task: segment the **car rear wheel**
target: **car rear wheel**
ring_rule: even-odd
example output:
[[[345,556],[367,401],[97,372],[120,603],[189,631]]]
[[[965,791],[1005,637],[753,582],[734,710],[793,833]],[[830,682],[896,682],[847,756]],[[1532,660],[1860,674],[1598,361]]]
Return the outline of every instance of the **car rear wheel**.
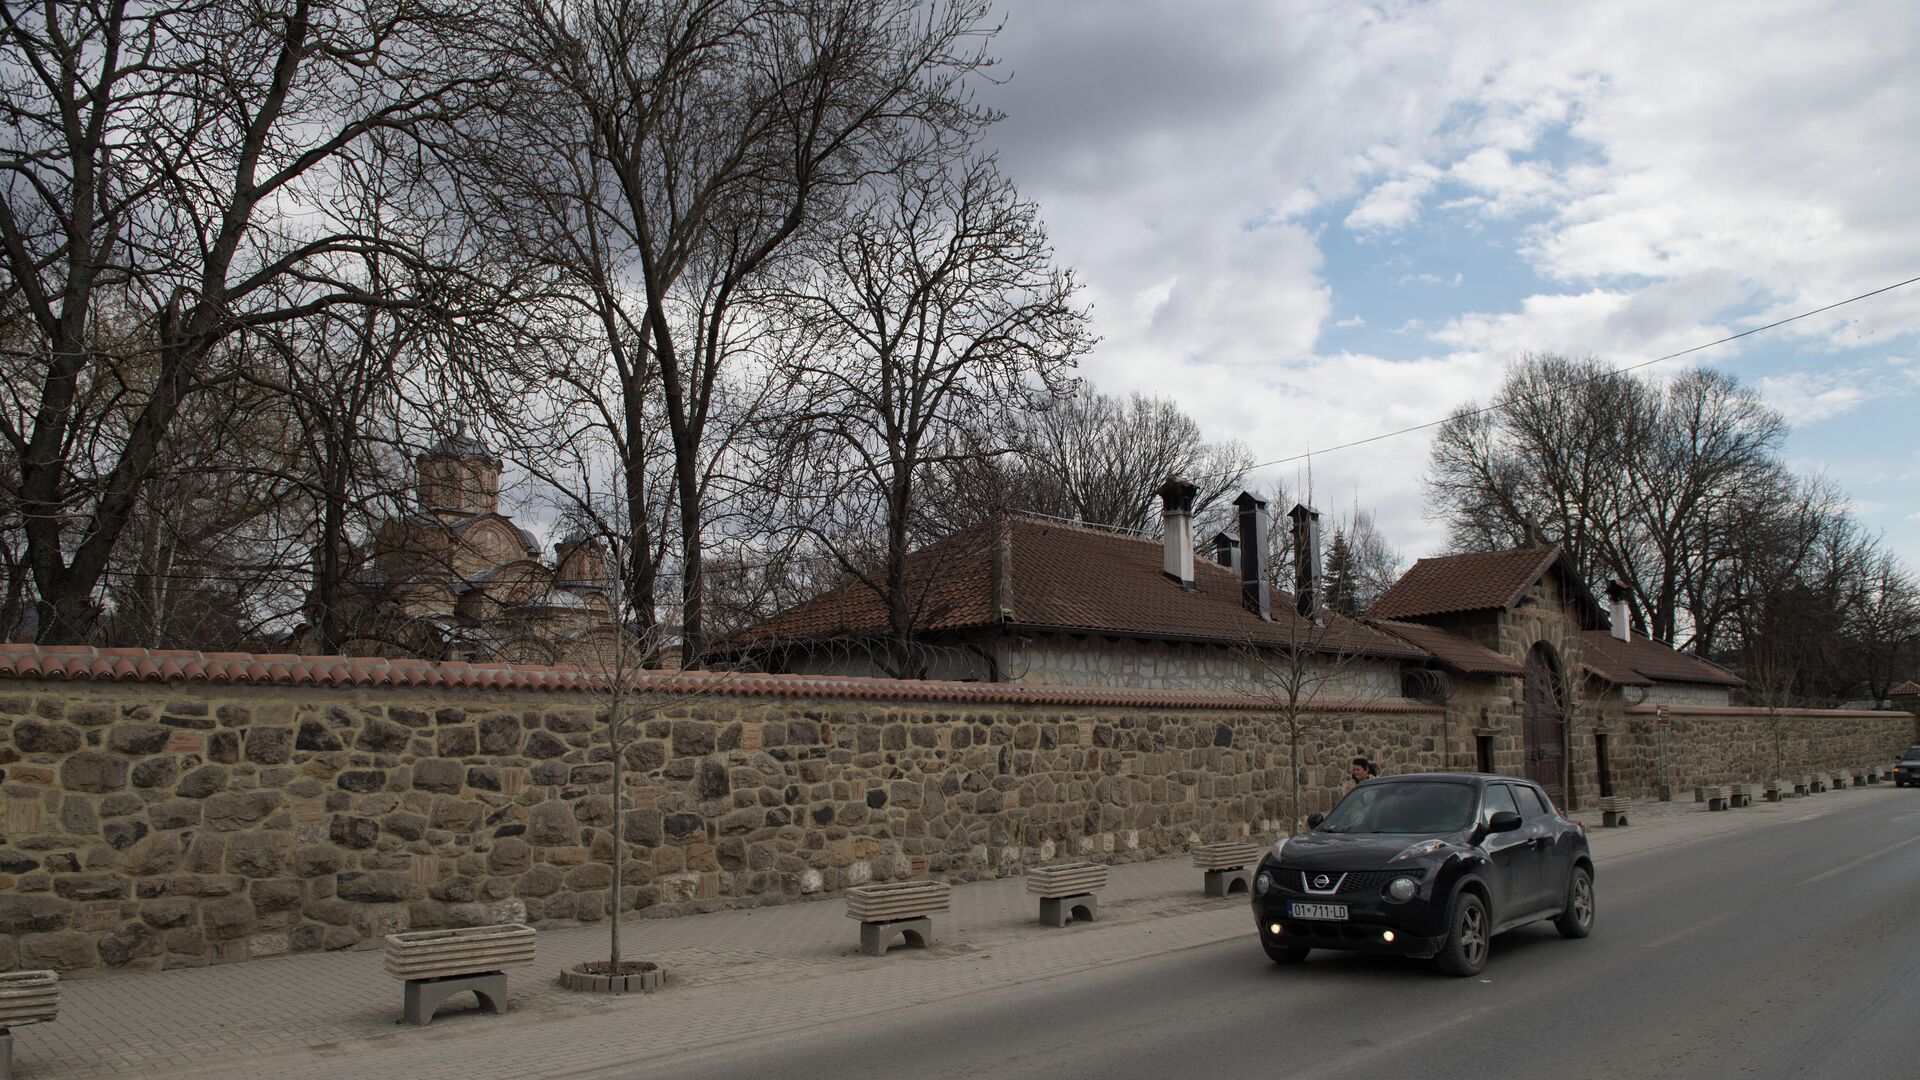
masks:
[[[1477,895],[1464,891],[1456,895],[1452,905],[1446,942],[1435,958],[1438,968],[1446,974],[1465,977],[1478,974],[1485,966],[1489,952],[1491,924],[1485,904]]]
[[[1310,952],[1309,948],[1282,946],[1273,944],[1263,940],[1262,945],[1267,955],[1274,963],[1291,965],[1303,962]]]
[[[1571,875],[1565,908],[1560,916],[1554,920],[1555,926],[1563,937],[1571,939],[1584,938],[1590,934],[1595,916],[1595,901],[1591,875],[1585,867],[1576,867]]]

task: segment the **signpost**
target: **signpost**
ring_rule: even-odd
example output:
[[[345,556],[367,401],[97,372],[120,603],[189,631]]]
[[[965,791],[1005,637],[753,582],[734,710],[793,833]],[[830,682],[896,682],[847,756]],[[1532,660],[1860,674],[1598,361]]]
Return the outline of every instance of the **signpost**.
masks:
[[[1656,725],[1659,732],[1660,757],[1662,780],[1659,796],[1662,802],[1671,801],[1672,795],[1671,777],[1667,751],[1668,734],[1670,722],[1666,705],[1658,705],[1656,709]]]

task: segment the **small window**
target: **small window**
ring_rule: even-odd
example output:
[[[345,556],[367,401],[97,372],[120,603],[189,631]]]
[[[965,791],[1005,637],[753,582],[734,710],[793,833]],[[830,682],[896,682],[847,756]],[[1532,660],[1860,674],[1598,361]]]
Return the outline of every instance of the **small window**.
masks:
[[[1510,784],[1491,784],[1486,787],[1483,799],[1482,822],[1490,821],[1494,813],[1504,810],[1520,815],[1519,806],[1515,801]]]
[[[1494,738],[1490,735],[1478,735],[1476,739],[1476,745],[1479,773],[1494,773]]]

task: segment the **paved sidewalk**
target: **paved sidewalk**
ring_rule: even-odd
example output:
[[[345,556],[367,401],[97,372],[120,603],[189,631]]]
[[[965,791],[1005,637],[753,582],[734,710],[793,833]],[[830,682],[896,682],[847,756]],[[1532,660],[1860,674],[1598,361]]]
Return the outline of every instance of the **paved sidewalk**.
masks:
[[[328,1078],[383,1073],[421,1079],[646,1075],[657,1061],[832,1022],[839,1018],[935,1002],[1211,944],[1252,932],[1244,897],[1213,901],[1200,896],[1200,874],[1183,857],[1114,867],[1098,924],[1042,928],[1022,878],[957,886],[936,947],[869,958],[856,952],[857,928],[838,899],[662,920],[632,919],[624,935],[629,955],[663,962],[670,976],[662,993],[606,998],[568,993],[553,983],[559,968],[604,955],[605,926],[551,930],[540,934],[538,967],[515,969],[507,1014],[491,1018],[464,1004],[449,1005],[427,1029],[399,1025],[400,985],[384,973],[379,951],[292,956],[203,969],[109,975],[64,982],[60,1020],[15,1032],[15,1062],[22,1077],[42,1079],[95,1076]],[[1875,799],[1892,789],[1883,785],[1713,814],[1691,801],[1641,804],[1625,829],[1600,830],[1596,814],[1583,812],[1603,874],[1607,862],[1740,829],[1801,820]]]

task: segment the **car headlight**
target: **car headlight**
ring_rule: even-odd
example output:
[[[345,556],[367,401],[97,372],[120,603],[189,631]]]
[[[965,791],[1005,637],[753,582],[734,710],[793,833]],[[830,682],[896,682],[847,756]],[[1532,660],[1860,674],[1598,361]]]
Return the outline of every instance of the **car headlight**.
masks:
[[[1387,887],[1387,894],[1390,899],[1397,902],[1404,902],[1412,898],[1417,891],[1417,883],[1410,877],[1399,877],[1392,880]]]
[[[1431,854],[1447,846],[1447,842],[1439,839],[1430,839],[1415,843],[1399,853],[1390,861],[1395,862],[1420,857]]]
[[[1272,888],[1272,876],[1268,871],[1262,870],[1256,876],[1254,882],[1254,893],[1256,897],[1265,895]]]
[[[1273,860],[1276,864],[1282,861],[1284,850],[1288,843],[1290,838],[1283,837],[1274,842],[1270,849]]]

